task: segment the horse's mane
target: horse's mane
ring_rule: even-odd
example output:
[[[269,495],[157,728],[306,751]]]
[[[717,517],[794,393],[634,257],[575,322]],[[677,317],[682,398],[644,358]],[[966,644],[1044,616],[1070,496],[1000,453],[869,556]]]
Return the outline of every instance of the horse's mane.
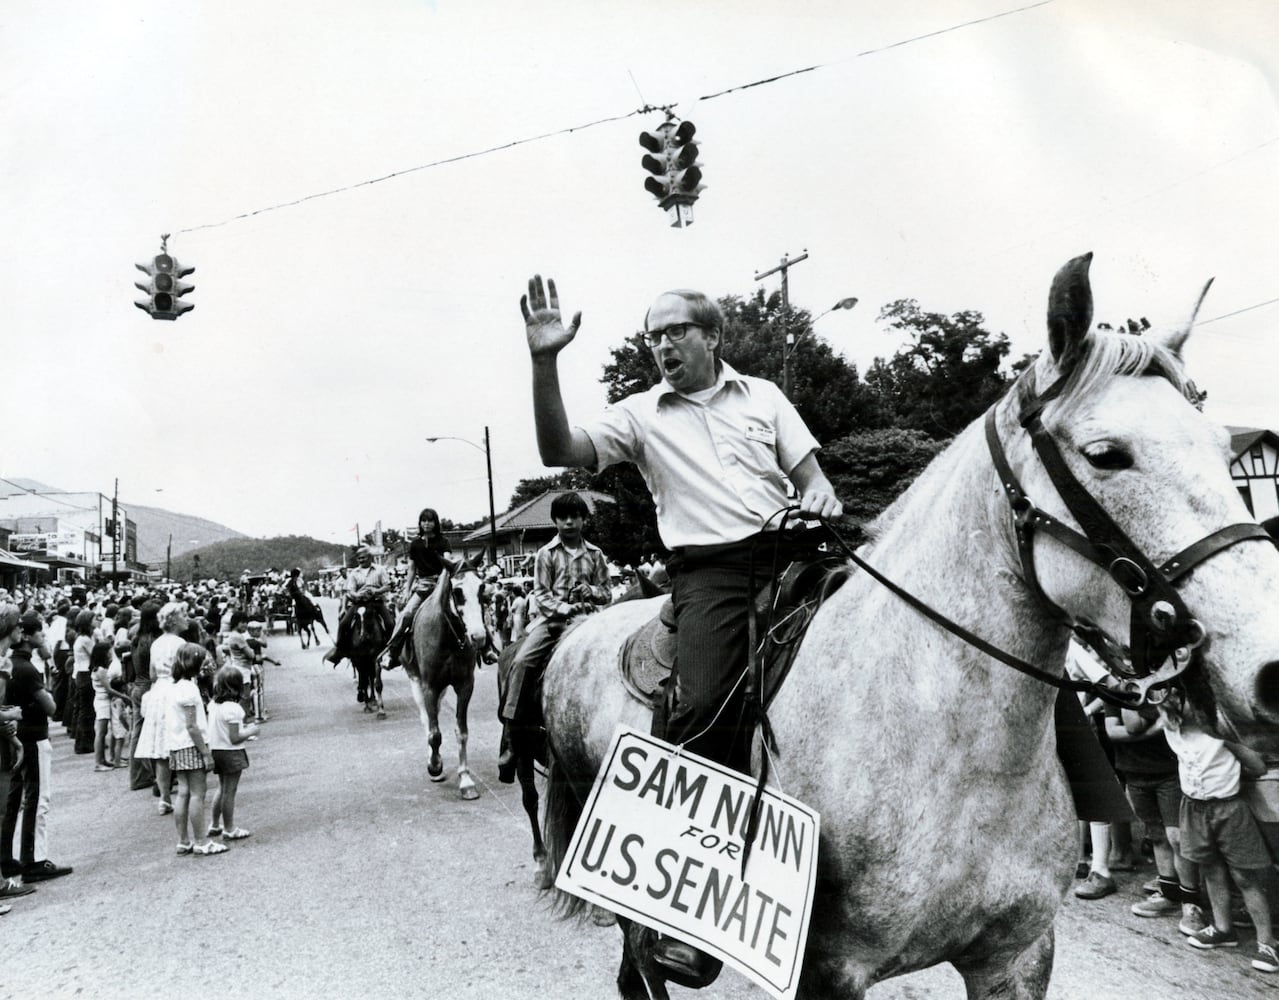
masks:
[[[1157,376],[1167,379],[1192,405],[1197,399],[1195,388],[1186,375],[1181,358],[1171,349],[1158,340],[1151,337],[1093,329],[1079,342],[1079,354],[1059,395],[1045,407],[1045,419],[1066,414],[1110,379],[1119,376]],[[873,546],[878,537],[883,535],[909,501],[910,486],[865,527],[866,537],[863,544]],[[1037,383],[1034,365],[1015,381],[1002,399],[1014,392],[1022,403],[1033,398],[1045,387]],[[945,457],[952,450],[948,445],[932,460],[911,486],[930,475],[943,475],[947,465]]]
[[[1196,402],[1195,389],[1185,373],[1183,362],[1178,354],[1158,340],[1149,337],[1092,329],[1079,344],[1080,354],[1073,366],[1061,393],[1045,407],[1045,420],[1051,415],[1064,415],[1090,396],[1104,383],[1117,376],[1157,376],[1168,380],[1189,402]],[[1037,390],[1032,369],[1016,385],[1023,398]]]

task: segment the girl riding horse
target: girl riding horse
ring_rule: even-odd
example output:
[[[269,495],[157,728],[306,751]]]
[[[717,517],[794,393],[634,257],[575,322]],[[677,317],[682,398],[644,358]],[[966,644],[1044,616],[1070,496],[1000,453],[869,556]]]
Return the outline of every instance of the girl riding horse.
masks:
[[[400,665],[400,654],[411,631],[414,615],[423,601],[434,589],[440,574],[446,569],[455,574],[461,562],[449,557],[451,547],[441,528],[438,514],[433,508],[425,508],[420,512],[418,522],[419,534],[409,545],[409,568],[401,598],[402,608],[396,621],[390,642],[387,647],[388,670]]]

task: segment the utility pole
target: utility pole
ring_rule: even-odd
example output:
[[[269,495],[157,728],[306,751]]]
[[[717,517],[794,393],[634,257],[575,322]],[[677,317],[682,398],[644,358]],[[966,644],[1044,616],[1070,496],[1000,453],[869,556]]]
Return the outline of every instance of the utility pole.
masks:
[[[113,530],[112,545],[112,583],[115,584],[118,570],[118,550],[120,534],[118,520],[118,477],[114,483],[114,490],[112,504],[112,517],[111,521]]]
[[[168,542],[166,550],[166,569],[165,576],[166,580],[171,580],[171,556],[172,536],[171,532],[168,537]]]
[[[497,539],[495,523],[495,513],[489,428],[486,424],[484,438],[488,485],[488,496],[490,511],[490,560],[493,565],[497,566]]]
[[[777,272],[781,272],[781,289],[783,312],[783,321],[785,325],[785,339],[783,347],[783,364],[782,387],[783,394],[789,399],[791,394],[791,366],[790,359],[794,338],[789,322],[790,316],[788,290],[788,268],[809,258],[806,249],[799,256],[794,258],[782,257],[779,265],[768,270],[754,274],[754,280],[758,281]]]

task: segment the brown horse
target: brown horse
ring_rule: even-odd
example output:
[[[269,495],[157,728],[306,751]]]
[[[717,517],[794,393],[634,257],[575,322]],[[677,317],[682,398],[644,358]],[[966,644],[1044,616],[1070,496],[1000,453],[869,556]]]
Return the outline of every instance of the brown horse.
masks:
[[[370,602],[358,602],[352,619],[348,654],[357,678],[357,700],[364,703],[364,713],[376,713],[377,719],[386,719],[386,713],[382,695],[383,691],[382,670],[380,655],[386,640],[385,626],[378,608]]]
[[[1055,688],[1012,669],[932,622],[865,572],[850,569],[847,581],[819,608],[769,716],[787,792],[821,814],[816,897],[798,992],[809,1000],[858,1000],[877,981],[948,961],[961,973],[971,1000],[1042,1000],[1048,988],[1054,952],[1053,922],[1074,868],[1074,812],[1052,737]],[[1165,334],[1136,336],[1092,330],[1088,258],[1077,258],[1058,272],[1049,295],[1048,348],[993,410],[989,431],[979,422],[960,435],[880,518],[858,555],[887,578],[999,649],[1060,678],[1071,632],[1056,609],[1124,640],[1151,582],[1127,557],[1098,567],[1099,545],[1071,545],[1056,533],[1041,533],[1026,547],[1027,520],[1081,526],[1023,422],[1033,407],[1069,472],[1160,574],[1176,581],[1172,598],[1150,609],[1155,624],[1180,602],[1203,631],[1151,667],[1185,671],[1176,681],[1215,705],[1220,718],[1260,750],[1279,748],[1279,552],[1251,534],[1240,544],[1219,544],[1187,574],[1168,570],[1191,546],[1250,518],[1229,477],[1226,433],[1195,407],[1179,354],[1195,315]],[[564,636],[545,673],[543,701],[551,752],[545,839],[557,871],[590,784],[619,721],[647,731],[649,710],[626,694],[615,666],[621,641],[656,612],[656,600],[616,605]],[[626,1000],[667,997],[665,982],[632,929],[625,936],[617,987]],[[1027,498],[1010,508],[1010,485],[995,469],[996,444]],[[563,899],[570,913],[586,909],[582,900]]]
[[[427,735],[430,754],[427,771],[431,781],[444,781],[444,769],[440,754],[442,738],[439,726],[440,699],[447,688],[451,687],[456,697],[456,733],[458,744],[458,788],[462,799],[476,799],[479,794],[467,765],[468,709],[473,690],[477,658],[489,637],[481,597],[484,583],[473,565],[464,563],[455,574],[443,571],[435,588],[415,612],[412,628],[412,647],[405,650],[404,667],[412,682],[412,693]]]

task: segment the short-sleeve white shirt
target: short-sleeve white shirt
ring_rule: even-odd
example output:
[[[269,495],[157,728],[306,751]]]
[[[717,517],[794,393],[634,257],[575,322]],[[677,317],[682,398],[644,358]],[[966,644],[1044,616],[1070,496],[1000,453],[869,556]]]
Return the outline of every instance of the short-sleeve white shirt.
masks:
[[[1169,746],[1177,756],[1179,764],[1179,776],[1182,793],[1188,797],[1200,800],[1231,798],[1240,792],[1242,770],[1239,761],[1220,739],[1198,730],[1182,731],[1166,728],[1165,735]]]
[[[187,727],[185,709],[189,707],[194,709],[198,727],[207,737],[208,725],[205,709],[197,686],[193,680],[186,679],[175,682],[169,693],[166,709],[166,735],[167,747],[170,752],[194,746],[194,741]]]
[[[786,476],[819,446],[797,412],[773,382],[740,374],[723,362],[714,390],[704,402],[687,397],[663,382],[611,405],[597,420],[580,426],[594,445],[598,470],[627,460],[636,464],[654,498],[661,541],[669,548],[737,542],[760,531],[777,511],[788,504]]]

